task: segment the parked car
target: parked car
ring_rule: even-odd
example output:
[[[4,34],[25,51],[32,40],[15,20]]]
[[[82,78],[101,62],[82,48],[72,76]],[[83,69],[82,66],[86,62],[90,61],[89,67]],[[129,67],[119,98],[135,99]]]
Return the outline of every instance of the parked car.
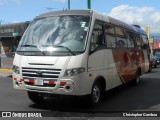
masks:
[[[151,54],[150,53],[150,58],[152,67],[156,68],[157,66],[157,60],[155,55]]]
[[[160,53],[158,52],[159,53],[155,53],[155,58],[157,62],[157,64],[160,64]]]

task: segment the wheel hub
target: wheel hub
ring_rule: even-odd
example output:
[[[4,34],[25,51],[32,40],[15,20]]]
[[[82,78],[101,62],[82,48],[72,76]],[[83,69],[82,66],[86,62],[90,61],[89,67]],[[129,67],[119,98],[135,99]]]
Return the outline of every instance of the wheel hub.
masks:
[[[99,101],[100,95],[100,91],[99,87],[95,86],[93,89],[93,100],[95,103]]]

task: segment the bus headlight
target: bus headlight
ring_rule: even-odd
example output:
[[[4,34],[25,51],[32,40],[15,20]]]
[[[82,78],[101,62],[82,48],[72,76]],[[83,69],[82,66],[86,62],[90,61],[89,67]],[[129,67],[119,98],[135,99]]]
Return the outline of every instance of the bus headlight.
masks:
[[[16,74],[20,74],[20,70],[18,66],[13,65],[12,71],[13,70]]]
[[[67,69],[65,72],[64,76],[72,76],[76,75],[85,71],[85,68],[75,68],[71,69]]]

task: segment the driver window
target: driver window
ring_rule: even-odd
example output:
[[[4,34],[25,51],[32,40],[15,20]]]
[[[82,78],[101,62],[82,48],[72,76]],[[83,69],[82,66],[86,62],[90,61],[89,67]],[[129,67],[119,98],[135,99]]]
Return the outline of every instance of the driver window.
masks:
[[[103,26],[102,22],[96,21],[94,25],[91,39],[91,49],[90,47],[91,51],[92,51],[96,49],[99,45],[104,44],[104,37],[103,30]]]

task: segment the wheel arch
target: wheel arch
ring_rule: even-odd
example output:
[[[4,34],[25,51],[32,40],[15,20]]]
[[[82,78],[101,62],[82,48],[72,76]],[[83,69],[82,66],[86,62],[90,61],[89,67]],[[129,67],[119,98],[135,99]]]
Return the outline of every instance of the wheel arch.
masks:
[[[137,71],[141,77],[142,74],[142,70],[139,66],[137,69]]]
[[[99,77],[98,75],[94,81],[92,86],[97,82],[99,82],[100,83],[102,87],[102,89],[103,93],[106,89],[106,81],[104,77],[100,75]]]

